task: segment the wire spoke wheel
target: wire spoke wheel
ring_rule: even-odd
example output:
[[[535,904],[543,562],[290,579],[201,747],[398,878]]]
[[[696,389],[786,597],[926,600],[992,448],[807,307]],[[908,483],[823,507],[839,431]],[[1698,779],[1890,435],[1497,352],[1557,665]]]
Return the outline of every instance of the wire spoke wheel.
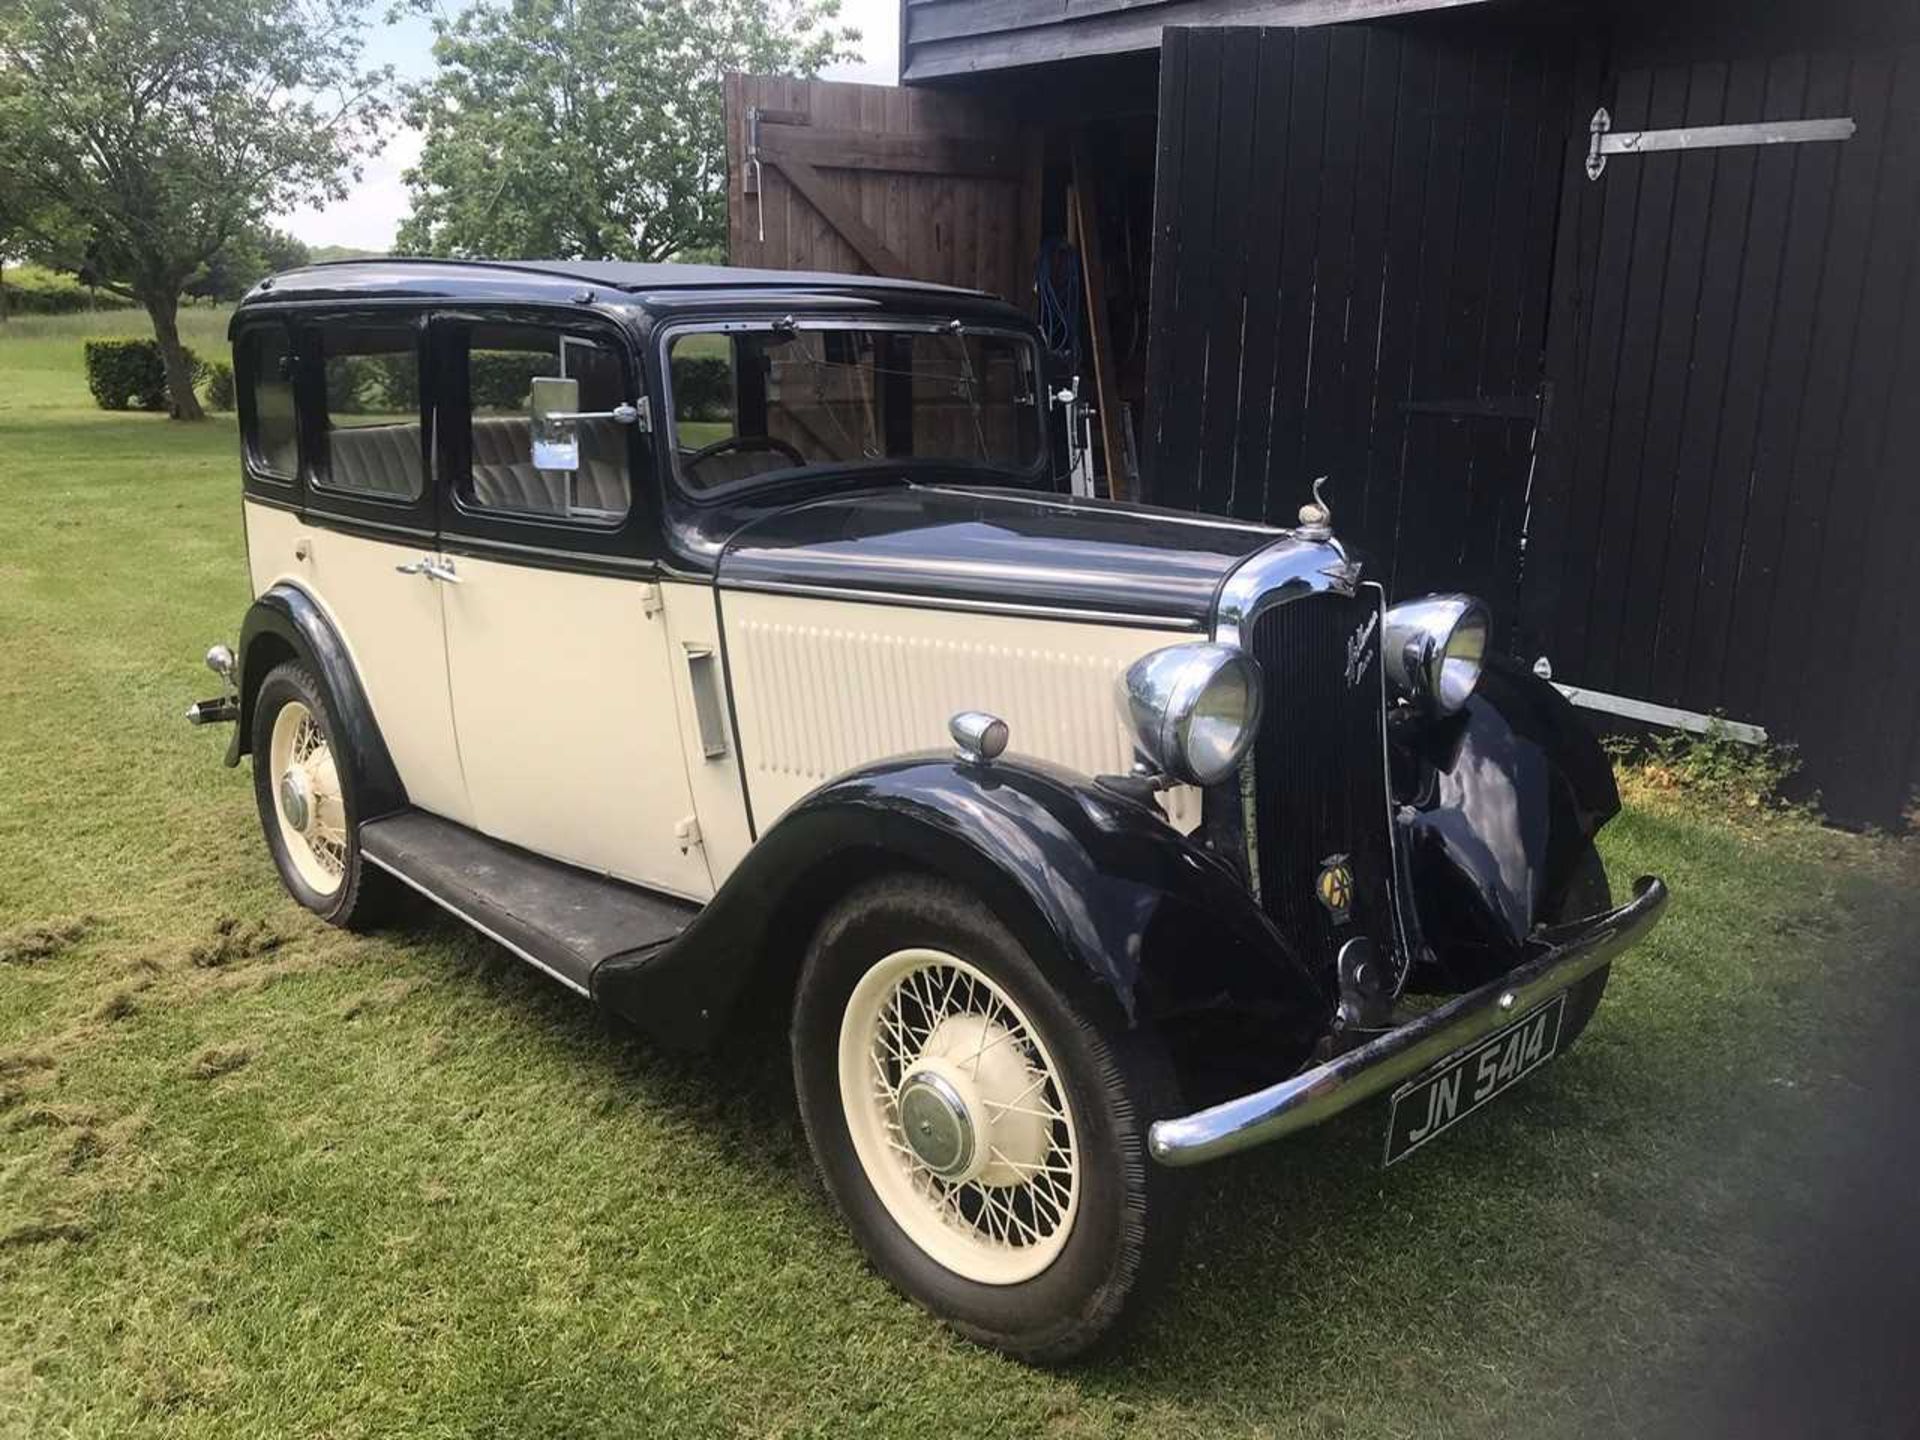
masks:
[[[883,957],[858,980],[845,1008],[839,1036],[839,1089],[854,1149],[869,1181],[895,1223],[932,1259],[963,1277],[983,1284],[1014,1285],[1046,1270],[1068,1243],[1081,1198],[1082,1168],[1073,1113],[1059,1069],[1035,1027],[1009,995],[982,971],[951,954],[931,949],[903,949]]]
[[[343,883],[348,855],[345,806],[338,771],[328,738],[313,710],[297,699],[285,702],[274,719],[268,758],[275,811],[287,857],[305,883],[322,896],[335,893]]]

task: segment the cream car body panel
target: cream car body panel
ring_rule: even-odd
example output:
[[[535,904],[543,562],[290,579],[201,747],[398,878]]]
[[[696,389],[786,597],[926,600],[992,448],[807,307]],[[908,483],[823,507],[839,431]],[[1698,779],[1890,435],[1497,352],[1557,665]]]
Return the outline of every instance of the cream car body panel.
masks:
[[[1051,761],[1085,775],[1127,773],[1134,760],[1134,745],[1121,720],[1115,697],[1120,676],[1131,662],[1151,650],[1193,639],[1190,632],[742,591],[723,591],[721,609],[753,821],[761,832],[817,785],[864,764],[904,753],[951,746],[946,723],[959,710],[985,710],[1005,720],[1011,730],[1010,753]],[[1199,793],[1179,786],[1161,797],[1176,827],[1190,832],[1200,819]]]
[[[433,553],[418,542],[390,543],[309,524],[287,511],[249,501],[244,507],[253,591],[256,597],[278,582],[290,583],[309,593],[331,619],[353,661],[395,766],[414,806],[465,825],[475,823],[457,739],[449,688],[440,585],[419,574],[403,574],[395,568]]]
[[[660,587],[681,753],[686,757],[687,776],[711,879],[717,888],[751,848],[753,841],[742,790],[741,762],[719,662],[722,648],[712,586],[707,583],[665,583]],[[696,683],[695,666],[704,659],[710,667],[698,683],[709,686],[707,701],[716,705],[724,748],[720,754],[708,755],[693,687]]]
[[[657,588],[641,580],[565,572],[457,554],[450,559],[460,582],[441,586],[456,733],[466,769],[475,827],[485,834],[562,861],[685,897],[704,900],[714,889],[702,848],[675,829],[695,816],[672,691],[666,624],[657,612]]]

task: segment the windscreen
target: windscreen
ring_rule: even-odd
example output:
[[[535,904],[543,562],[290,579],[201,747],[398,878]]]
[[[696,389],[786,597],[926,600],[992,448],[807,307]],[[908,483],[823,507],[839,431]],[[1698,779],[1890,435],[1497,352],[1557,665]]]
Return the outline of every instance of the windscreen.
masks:
[[[856,465],[903,460],[944,462],[1004,474],[1031,472],[1040,463],[1039,377],[1034,346],[1018,335],[968,331],[803,325],[797,328],[676,334],[668,349],[675,462],[684,485],[705,491],[809,465]]]

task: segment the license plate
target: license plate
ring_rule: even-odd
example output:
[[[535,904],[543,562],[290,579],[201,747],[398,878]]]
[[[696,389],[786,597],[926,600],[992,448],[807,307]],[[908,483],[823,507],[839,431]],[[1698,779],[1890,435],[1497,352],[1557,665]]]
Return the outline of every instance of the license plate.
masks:
[[[1564,992],[1541,1007],[1446,1060],[1393,1093],[1384,1164],[1390,1166],[1439,1135],[1546,1063],[1557,1051],[1566,999]]]

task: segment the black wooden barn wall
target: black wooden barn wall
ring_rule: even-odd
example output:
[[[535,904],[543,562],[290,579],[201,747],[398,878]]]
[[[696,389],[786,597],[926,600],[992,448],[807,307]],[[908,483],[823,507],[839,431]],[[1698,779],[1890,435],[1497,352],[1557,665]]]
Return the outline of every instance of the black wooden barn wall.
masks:
[[[1338,527],[1388,575],[1393,593],[1468,588],[1493,600],[1503,643],[1525,659],[1548,655],[1557,677],[1588,688],[1758,723],[1800,746],[1808,778],[1839,818],[1895,820],[1920,769],[1920,301],[1920,50],[1883,45],[1723,56],[1694,42],[1682,56],[1560,32],[1424,21],[1308,30],[1168,30],[1163,50],[1144,469],[1153,501],[1286,523],[1316,475],[1327,474]],[[1620,129],[1852,114],[1858,133],[1845,142],[1615,157],[1598,183],[1582,173],[1588,117],[1604,100]]]
[[[1778,49],[1728,56],[1726,43],[1642,46],[1617,38],[1610,73],[1583,104],[1606,103],[1619,130],[1851,115],[1858,129],[1849,141],[1612,157],[1598,182],[1579,171],[1584,136],[1570,145],[1547,366],[1553,393],[1534,491],[1519,645],[1582,686],[1763,724],[1773,736],[1794,742],[1831,815],[1892,822],[1920,774],[1920,609],[1914,563],[1920,556],[1920,47],[1865,43],[1825,50]]]
[[[1290,523],[1314,476],[1326,474],[1338,529],[1389,574],[1393,591],[1473,588],[1509,614],[1516,585],[1572,62],[1571,45],[1555,35],[1429,24],[1302,29],[1169,29],[1164,39],[1143,470],[1155,502]]]

